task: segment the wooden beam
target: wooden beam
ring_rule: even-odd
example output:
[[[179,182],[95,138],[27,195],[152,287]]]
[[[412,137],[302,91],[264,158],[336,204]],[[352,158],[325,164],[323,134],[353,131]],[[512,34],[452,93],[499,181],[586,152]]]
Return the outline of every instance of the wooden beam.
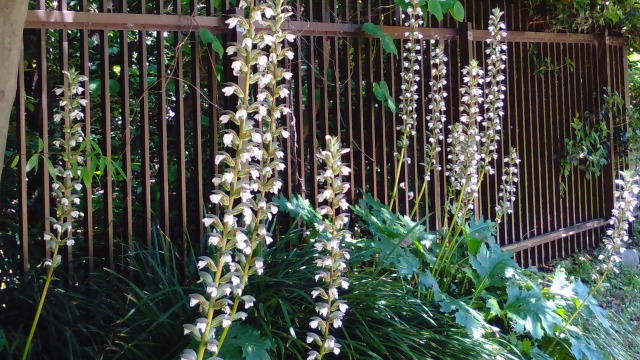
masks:
[[[25,23],[25,28],[48,29],[62,29],[129,30],[186,31],[207,28],[220,32],[226,30],[225,17],[178,15],[111,13],[63,11],[29,10]],[[311,36],[329,36],[348,35],[358,37],[371,37],[361,30],[362,24],[338,23],[323,23],[300,21],[288,21],[283,24],[283,30],[290,30],[298,35]],[[505,41],[512,42],[564,43],[582,43],[597,44],[601,39],[601,35],[518,31],[508,31]],[[422,34],[425,40],[457,40],[459,36],[458,30],[451,28],[421,28],[417,30]],[[383,31],[395,39],[402,39],[407,37],[407,28],[400,26],[379,26]],[[469,41],[483,41],[489,38],[489,32],[485,30],[469,30]],[[620,38],[606,36],[605,40],[606,44],[622,46],[626,45],[626,41]]]
[[[607,220],[603,218],[593,220],[564,228],[538,236],[529,239],[503,246],[502,249],[506,251],[513,251],[515,252],[524,250],[556,240],[569,236],[593,229],[601,227],[609,223]]]

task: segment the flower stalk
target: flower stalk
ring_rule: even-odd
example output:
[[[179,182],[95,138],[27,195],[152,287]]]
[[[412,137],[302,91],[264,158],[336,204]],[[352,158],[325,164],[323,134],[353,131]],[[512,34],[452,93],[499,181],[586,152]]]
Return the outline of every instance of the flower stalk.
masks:
[[[227,21],[229,28],[237,28],[242,37],[240,42],[232,44],[227,48],[227,53],[232,56],[232,67],[234,75],[245,80],[242,84],[231,83],[221,90],[227,96],[236,95],[239,101],[235,111],[225,111],[219,120],[223,124],[231,123],[236,126],[223,129],[222,141],[225,148],[232,148],[231,152],[221,151],[216,156],[215,163],[225,165],[223,171],[214,177],[213,182],[217,189],[209,196],[212,204],[220,206],[222,215],[208,214],[203,220],[204,225],[211,228],[208,237],[208,245],[213,248],[214,257],[200,256],[198,263],[200,281],[205,287],[205,295],[192,293],[190,304],[198,307],[202,316],[193,324],[184,324],[185,335],[190,335],[198,341],[197,349],[185,349],[181,359],[203,359],[207,353],[216,358],[224,342],[230,326],[236,320],[246,318],[247,314],[238,310],[241,302],[246,310],[253,306],[255,297],[243,293],[250,275],[263,273],[264,260],[253,255],[255,250],[272,242],[272,236],[267,230],[267,222],[272,220],[278,210],[277,206],[268,200],[267,194],[280,192],[282,185],[276,174],[284,169],[283,152],[277,140],[281,137],[288,137],[288,132],[278,125],[279,119],[290,113],[290,109],[280,102],[290,94],[285,81],[293,75],[280,66],[285,58],[292,59],[294,54],[285,44],[294,40],[294,36],[280,29],[283,23],[292,13],[282,0],[268,0],[256,6],[253,2],[239,1],[239,9],[248,9],[249,18],[233,14]],[[268,30],[256,32],[255,23],[266,26]],[[256,84],[256,92],[251,91],[251,84]],[[216,332],[221,330],[221,335],[216,338]]]
[[[346,301],[339,299],[338,288],[347,289],[349,285],[348,279],[343,274],[346,269],[349,252],[342,247],[342,242],[350,240],[351,234],[346,228],[350,217],[347,211],[349,206],[345,195],[350,187],[349,183],[343,182],[342,177],[348,175],[351,169],[341,161],[341,157],[350,150],[341,147],[339,138],[327,136],[327,148],[316,155],[326,166],[323,172],[317,176],[319,184],[324,184],[325,188],[318,196],[318,203],[326,203],[318,208],[318,212],[324,217],[325,222],[314,225],[322,235],[317,238],[314,246],[318,252],[315,260],[318,270],[315,277],[316,281],[323,280],[326,284],[326,288],[320,287],[313,288],[312,297],[321,299],[314,304],[318,315],[311,318],[310,327],[320,333],[308,332],[306,342],[319,345],[319,351],[309,350],[307,360],[322,359],[326,354],[333,353],[337,356],[340,352],[340,345],[330,333],[330,327],[337,329],[342,326],[343,318],[348,308]]]
[[[61,149],[60,156],[60,161],[53,166],[51,195],[56,201],[55,212],[57,216],[48,218],[51,228],[45,232],[43,238],[47,243],[47,247],[52,253],[51,257],[45,260],[44,265],[47,269],[46,279],[22,356],[23,360],[27,359],[35,332],[53,276],[54,269],[61,264],[62,257],[59,253],[60,248],[64,246],[72,247],[75,243],[74,233],[75,235],[74,222],[85,215],[78,209],[82,185],[78,175],[84,162],[80,146],[84,139],[82,129],[84,117],[81,107],[86,106],[86,99],[79,97],[84,91],[82,83],[88,81],[87,77],[81,75],[73,70],[63,72],[67,85],[55,89],[56,95],[60,96],[60,110],[53,116],[54,124],[62,124],[62,137],[53,140],[54,146]]]
[[[498,226],[506,215],[513,213],[513,204],[516,198],[515,196],[516,190],[516,185],[518,181],[518,166],[520,160],[514,148],[510,148],[509,156],[503,160],[504,162],[502,178],[502,182],[500,186],[500,190],[498,195],[499,199],[499,203],[495,208],[496,213],[495,218],[496,226]]]
[[[414,207],[410,215],[413,217],[418,210],[422,196],[426,193],[427,186],[431,179],[431,172],[434,170],[438,171],[442,169],[437,160],[437,156],[442,150],[440,144],[444,138],[443,133],[443,127],[446,120],[446,107],[445,98],[449,95],[445,90],[447,69],[446,64],[447,58],[444,52],[444,44],[441,43],[437,44],[433,39],[430,43],[431,67],[431,78],[429,84],[431,88],[431,93],[427,96],[430,100],[429,108],[431,113],[426,117],[427,123],[428,142],[425,149],[425,174],[424,181],[416,199]]]
[[[423,13],[418,0],[410,0],[406,11],[401,15],[405,20],[404,25],[412,29],[404,35],[408,37],[403,49],[403,71],[401,72],[402,82],[401,89],[400,116],[402,121],[402,125],[397,126],[396,130],[399,130],[401,134],[401,139],[396,143],[401,152],[393,154],[397,159],[395,179],[389,204],[389,209],[392,209],[398,193],[398,189],[401,185],[399,182],[403,164],[412,162],[407,155],[410,139],[416,135],[416,131],[417,111],[416,113],[418,95],[417,92],[418,87],[417,83],[420,79],[418,72],[420,70],[419,63],[419,52],[422,47],[422,35],[417,31],[419,26],[423,25]]]
[[[462,71],[464,84],[461,88],[461,102],[459,122],[449,126],[450,133],[447,139],[448,162],[445,173],[450,183],[447,203],[451,203],[451,221],[446,211],[444,223],[449,225],[442,241],[443,246],[433,266],[433,273],[437,276],[441,270],[442,265],[448,262],[462,240],[459,236],[466,222],[472,213],[479,194],[480,185],[486,174],[493,175],[495,171],[492,164],[498,157],[498,145],[502,128],[501,124],[504,113],[504,72],[506,57],[506,45],[503,40],[506,35],[506,26],[501,19],[503,12],[496,8],[490,17],[489,24],[490,37],[487,41],[486,73],[474,59]],[[517,165],[520,161],[514,149],[510,148],[508,157],[504,161],[500,198],[500,205],[496,207],[496,221],[500,222],[504,215],[511,213],[515,196],[515,184],[517,180]]]
[[[572,314],[563,324],[563,330],[570,326],[573,320],[578,316],[585,306],[602,284],[610,272],[615,270],[615,263],[619,262],[620,258],[617,254],[629,240],[629,225],[636,221],[635,212],[638,205],[638,194],[640,190],[639,182],[640,178],[634,169],[619,172],[620,178],[615,181],[617,188],[615,195],[616,200],[609,223],[612,227],[607,229],[604,241],[607,252],[598,258],[604,261],[602,265],[603,273],[589,293]],[[550,347],[551,349],[556,344],[558,337],[556,337]]]

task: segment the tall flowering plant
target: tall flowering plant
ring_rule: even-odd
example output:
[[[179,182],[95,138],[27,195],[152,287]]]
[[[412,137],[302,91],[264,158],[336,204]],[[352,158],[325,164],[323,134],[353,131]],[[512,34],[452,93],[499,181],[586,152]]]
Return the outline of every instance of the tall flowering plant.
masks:
[[[224,169],[214,177],[213,182],[217,187],[210,196],[211,203],[219,207],[219,214],[207,214],[202,223],[209,229],[207,242],[214,256],[201,256],[197,264],[201,282],[204,286],[204,293],[190,294],[191,306],[197,306],[201,315],[194,323],[184,325],[185,334],[193,337],[199,345],[194,349],[185,349],[181,356],[184,359],[203,359],[206,353],[216,358],[224,342],[230,326],[236,320],[246,318],[247,314],[239,309],[242,303],[244,311],[252,306],[256,298],[244,292],[249,276],[263,273],[264,261],[255,254],[255,250],[272,242],[272,237],[267,228],[267,224],[279,210],[268,198],[269,193],[277,194],[283,185],[276,173],[285,169],[284,155],[278,139],[289,134],[278,122],[290,112],[283,100],[290,94],[286,82],[293,75],[281,66],[284,60],[293,58],[293,52],[285,45],[295,39],[293,35],[281,29],[282,25],[293,13],[283,0],[268,0],[257,5],[252,1],[240,1],[238,7],[248,12],[248,18],[234,14],[226,21],[230,28],[236,28],[242,36],[240,42],[231,44],[226,52],[233,57],[232,68],[234,74],[244,81],[240,84],[230,83],[222,91],[227,96],[238,96],[236,111],[225,111],[220,118],[220,124],[234,124],[223,131],[222,140],[224,147],[233,151],[220,151],[214,160]],[[251,88],[252,83],[257,85],[255,92]],[[258,24],[265,30],[257,30]]]
[[[477,61],[473,60],[462,71],[463,85],[460,89],[461,96],[460,117],[458,122],[450,125],[447,140],[447,156],[449,160],[445,172],[448,182],[448,192],[447,197],[449,205],[444,223],[449,225],[442,239],[443,245],[433,266],[433,272],[436,276],[448,262],[460,243],[459,235],[473,212],[479,193],[480,185],[486,175],[495,174],[494,163],[498,156],[498,145],[501,135],[501,124],[504,113],[504,94],[507,88],[503,85],[505,78],[504,73],[507,47],[503,40],[506,36],[506,26],[501,19],[503,12],[495,8],[489,20],[489,35],[486,52],[486,68],[482,69]],[[496,223],[500,223],[505,215],[512,213],[517,180],[517,166],[520,161],[515,150],[510,147],[508,155],[504,159],[502,178],[499,195],[499,204],[495,207]]]
[[[337,356],[340,352],[340,345],[329,331],[332,326],[335,330],[342,326],[342,320],[348,308],[347,302],[339,298],[339,288],[347,289],[349,285],[348,279],[344,276],[347,266],[346,262],[349,258],[349,252],[343,246],[344,242],[350,240],[351,234],[346,228],[349,222],[348,205],[345,194],[350,189],[350,184],[343,181],[342,177],[348,175],[351,170],[340,158],[350,150],[341,147],[339,138],[327,136],[327,148],[316,155],[319,160],[325,163],[325,169],[318,175],[317,179],[320,184],[324,184],[324,188],[318,196],[318,202],[322,204],[318,209],[325,221],[314,226],[323,235],[318,237],[314,245],[317,251],[316,264],[319,269],[316,273],[315,280],[325,282],[325,287],[316,287],[312,292],[312,297],[318,300],[315,304],[315,309],[318,315],[311,318],[310,327],[318,332],[309,332],[306,339],[308,343],[314,343],[319,346],[319,351],[313,350],[308,352],[308,360],[321,359],[327,354],[333,353]]]
[[[54,123],[62,126],[62,136],[53,140],[54,146],[60,150],[58,160],[53,163],[51,195],[55,200],[55,216],[48,218],[51,228],[44,232],[43,238],[51,252],[51,257],[46,259],[44,265],[48,269],[44,286],[22,357],[23,360],[27,358],[35,331],[53,275],[54,269],[59,266],[62,260],[60,249],[65,246],[72,247],[75,243],[75,222],[84,215],[78,208],[80,201],[81,191],[83,187],[79,176],[84,160],[80,146],[84,139],[84,134],[82,130],[84,114],[80,109],[86,105],[86,99],[80,97],[84,91],[82,84],[87,81],[87,77],[81,75],[74,70],[62,71],[68,85],[56,88],[55,92],[59,97],[60,110],[53,117]]]
[[[410,138],[415,136],[416,132],[416,123],[418,115],[416,111],[418,96],[417,91],[418,87],[417,83],[420,79],[418,73],[420,69],[419,64],[419,53],[422,47],[422,35],[418,32],[418,28],[423,24],[423,13],[418,0],[410,0],[406,10],[402,15],[404,20],[404,25],[410,28],[410,31],[405,34],[408,38],[403,50],[403,70],[401,73],[402,83],[401,87],[400,118],[402,122],[396,129],[400,131],[401,137],[397,144],[399,152],[394,154],[397,160],[395,179],[389,204],[391,210],[397,195],[402,167],[405,162],[410,163],[411,159],[407,155]]]
[[[637,173],[635,168],[619,172],[620,177],[615,181],[616,189],[614,193],[615,199],[614,207],[609,222],[611,226],[606,232],[604,240],[605,246],[607,251],[598,258],[603,261],[601,265],[603,272],[598,280],[585,299],[581,301],[574,312],[563,324],[563,329],[566,329],[580,313],[595,293],[600,287],[610,272],[615,270],[615,264],[620,261],[618,253],[625,245],[629,239],[629,225],[633,223],[636,219],[636,210],[638,206],[638,193],[640,193],[640,177]],[[557,337],[551,345],[551,349],[557,341]]]
[[[442,167],[438,164],[437,157],[442,150],[440,143],[444,139],[443,128],[446,121],[446,105],[445,100],[448,95],[445,89],[446,82],[446,62],[448,59],[445,53],[444,43],[436,43],[433,39],[430,43],[431,67],[431,78],[429,82],[432,91],[428,94],[430,114],[426,116],[427,124],[428,142],[425,147],[425,172],[424,181],[415,201],[411,216],[413,217],[420,205],[420,201],[425,193],[428,184],[431,179],[431,172],[435,170],[439,171]]]

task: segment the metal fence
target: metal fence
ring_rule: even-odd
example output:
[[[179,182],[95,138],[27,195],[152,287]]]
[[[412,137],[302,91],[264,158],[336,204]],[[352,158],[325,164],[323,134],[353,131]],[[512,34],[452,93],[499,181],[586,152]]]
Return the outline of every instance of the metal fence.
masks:
[[[203,234],[201,219],[217,168],[212,156],[219,147],[218,109],[229,106],[219,94],[219,83],[229,80],[227,59],[215,44],[201,41],[201,28],[221,35],[221,45],[234,39],[235,34],[224,26],[224,14],[232,8],[227,1],[144,1],[39,1],[27,16],[16,109],[8,145],[9,163],[13,153],[20,159],[15,170],[7,170],[2,183],[1,226],[10,229],[2,236],[5,255],[15,242],[23,269],[38,262],[46,248],[41,236],[52,208],[48,171],[25,172],[26,164],[38,136],[48,150],[54,131],[50,121],[55,104],[53,88],[62,82],[61,70],[73,68],[88,76],[85,133],[97,140],[104,156],[115,160],[124,173],[104,170],[85,191],[82,243],[65,257],[82,257],[81,264],[91,270],[101,266],[116,268],[120,257],[133,242],[149,243],[157,223],[185,255],[190,246],[199,247]],[[626,46],[621,40],[600,34],[561,34],[530,31],[527,12],[518,1],[468,1],[464,1],[468,23],[458,24],[447,18],[439,24],[432,17],[421,31],[425,40],[444,41],[448,58],[448,119],[457,120],[461,66],[474,57],[482,60],[489,10],[497,6],[505,11],[508,33],[507,93],[501,150],[513,145],[522,159],[514,215],[500,228],[499,243],[513,251],[523,266],[538,265],[596,245],[613,203],[613,166],[609,165],[601,176],[589,178],[577,170],[568,177],[565,197],[560,195],[559,159],[563,156],[563,138],[572,136],[571,118],[577,113],[600,111],[602,90],[605,86],[627,97]],[[401,59],[384,54],[380,41],[361,32],[363,22],[377,23],[400,44],[405,33],[392,1],[320,0],[293,0],[294,19],[286,25],[298,36],[294,51],[291,105],[294,111],[287,126],[292,135],[287,141],[287,170],[283,175],[285,195],[300,194],[313,200],[318,190],[313,177],[319,167],[313,152],[325,134],[340,135],[352,166],[350,198],[355,201],[366,191],[387,202],[395,173],[396,117],[373,96],[372,83],[385,79],[393,96],[399,95]],[[427,141],[424,122],[417,124],[418,135],[409,150],[412,161],[400,177],[408,186],[398,194],[397,207],[406,213],[413,205],[408,192],[417,193],[423,174],[423,145]],[[443,212],[444,174],[436,171],[417,217],[430,213],[429,227],[439,227]],[[483,217],[492,218],[499,190],[499,179],[494,177],[483,183],[479,205]],[[429,55],[426,47],[422,56],[421,79],[429,79]],[[428,81],[420,81],[419,95],[424,99],[429,92]],[[419,119],[424,119],[428,104],[422,101],[418,107]],[[444,165],[447,153],[442,153],[438,162]]]

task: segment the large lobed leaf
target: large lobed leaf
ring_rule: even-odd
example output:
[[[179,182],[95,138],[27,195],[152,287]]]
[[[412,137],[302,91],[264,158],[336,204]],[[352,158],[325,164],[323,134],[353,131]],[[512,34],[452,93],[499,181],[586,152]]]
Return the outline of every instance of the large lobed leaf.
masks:
[[[545,299],[540,291],[535,288],[531,290],[521,289],[514,283],[510,283],[507,287],[507,300],[502,310],[512,323],[516,332],[521,333],[527,331],[536,339],[541,339],[545,334],[549,334],[553,335],[555,326],[562,326],[562,320],[556,311],[555,304],[551,301]]]

